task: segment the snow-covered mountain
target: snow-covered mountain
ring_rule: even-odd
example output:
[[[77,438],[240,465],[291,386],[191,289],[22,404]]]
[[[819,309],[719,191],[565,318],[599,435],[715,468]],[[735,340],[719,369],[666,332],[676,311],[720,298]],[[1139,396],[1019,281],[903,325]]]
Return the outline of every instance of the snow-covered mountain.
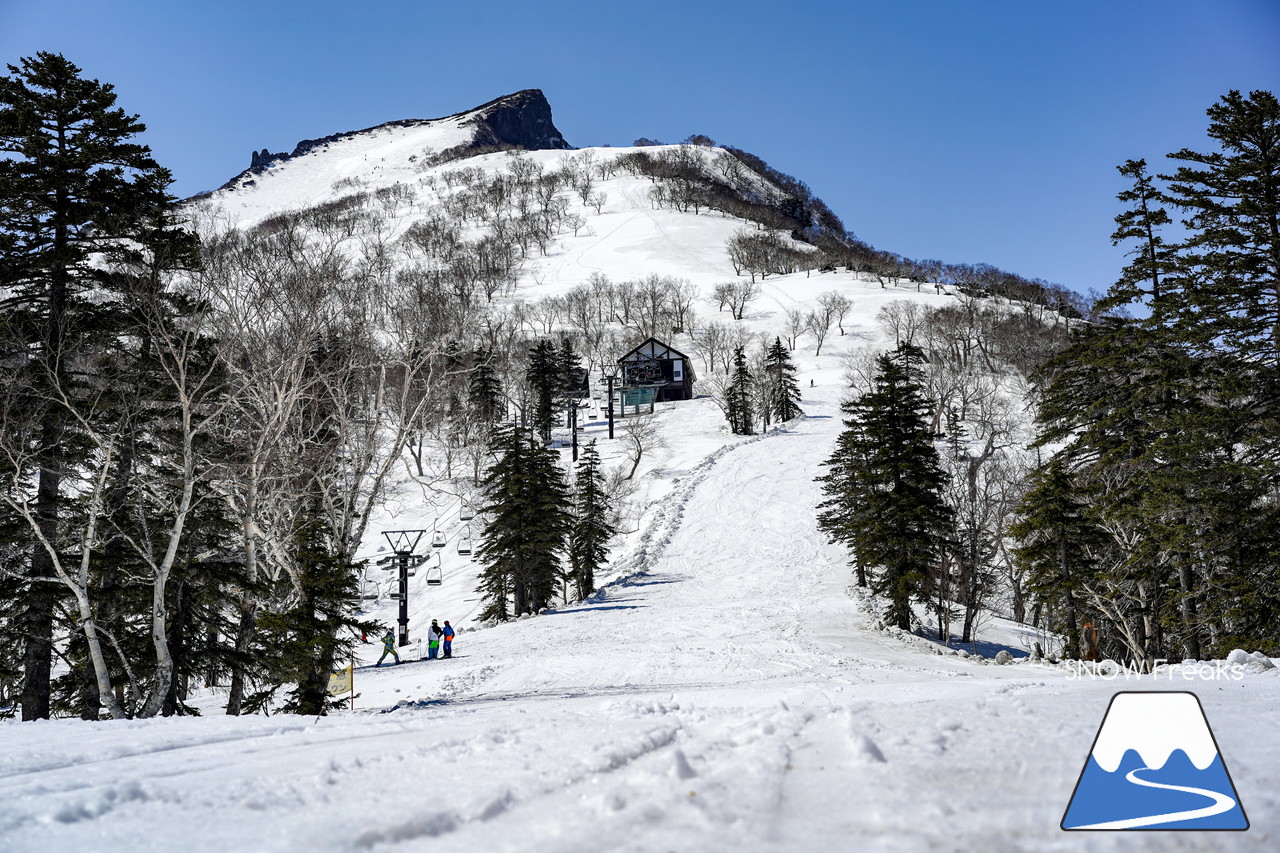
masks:
[[[710,397],[657,405],[658,432],[637,466],[627,529],[614,544],[611,568],[590,600],[498,626],[477,625],[476,565],[457,550],[467,483],[439,472],[420,478],[406,464],[363,542],[369,615],[394,622],[383,530],[417,527],[445,531],[439,587],[417,572],[410,593],[411,637],[437,618],[461,627],[453,659],[373,669],[380,645],[359,647],[356,710],[318,719],[220,717],[217,687],[197,700],[209,716],[84,725],[74,720],[0,727],[0,848],[15,851],[158,849],[293,851],[419,850],[443,844],[465,850],[611,851],[1092,850],[1098,838],[1064,837],[1058,824],[1116,683],[1027,658],[1037,633],[991,614],[971,647],[959,651],[881,627],[876,603],[853,587],[848,558],[815,525],[816,477],[841,428],[840,405],[861,352],[893,345],[877,314],[896,301],[939,308],[957,300],[946,288],[902,280],[893,286],[845,270],[768,275],[741,323],[749,338],[787,336],[788,312],[814,310],[822,293],[839,292],[852,308],[820,348],[812,333],[800,332],[795,352],[805,417],[759,437],[733,437]],[[570,293],[598,274],[622,282],[655,274],[687,280],[703,320],[729,319],[711,296],[716,283],[740,280],[725,245],[737,232],[769,227],[723,210],[687,209],[654,198],[652,177],[612,165],[635,152],[682,151],[752,204],[785,200],[789,191],[756,172],[734,172],[717,147],[567,149],[540,94],[527,91],[442,120],[397,122],[300,145],[290,156],[255,155],[255,167],[191,204],[200,213],[251,230],[293,210],[363,211],[350,234],[354,253],[363,228],[389,246],[442,212],[467,187],[534,168],[592,174],[590,192],[562,187],[563,217],[543,252],[534,247],[492,301],[495,312]],[[1272,673],[1203,685],[1202,700],[1257,830],[1214,841],[1214,849],[1270,849],[1280,795],[1267,781],[1280,761],[1280,744],[1253,732],[1274,715],[1280,679]],[[595,438],[608,468],[631,464],[624,437],[608,440],[600,390],[586,411],[583,441]],[[1192,836],[1142,835],[1125,839],[1131,850],[1200,849]],[[1129,682],[1126,689],[1168,689],[1169,671]],[[668,342],[702,362],[698,343],[684,330]],[[798,253],[812,250],[784,229],[774,229]],[[996,648],[1015,654],[1013,666],[994,665]],[[482,228],[478,219],[463,224],[463,239]],[[849,217],[874,217],[872,201]]]

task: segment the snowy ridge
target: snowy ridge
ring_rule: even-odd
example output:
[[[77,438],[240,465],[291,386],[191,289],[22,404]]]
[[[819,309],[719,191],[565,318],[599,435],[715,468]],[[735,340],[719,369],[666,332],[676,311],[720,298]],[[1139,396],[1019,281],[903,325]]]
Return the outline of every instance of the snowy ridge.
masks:
[[[415,163],[442,151],[472,142],[475,129],[466,126],[465,115],[408,126],[385,125],[349,135],[322,145],[300,156],[272,164],[258,174],[246,172],[226,187],[205,198],[201,203],[219,202],[240,227],[249,227],[274,214],[289,209],[317,204],[342,194],[342,182],[349,181],[358,186],[387,186],[415,181],[417,177]]]

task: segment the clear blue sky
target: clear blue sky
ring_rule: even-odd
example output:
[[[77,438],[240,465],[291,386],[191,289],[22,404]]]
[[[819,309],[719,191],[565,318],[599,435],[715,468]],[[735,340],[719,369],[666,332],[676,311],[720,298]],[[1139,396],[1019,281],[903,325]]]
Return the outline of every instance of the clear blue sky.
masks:
[[[248,165],[250,149],[290,150],[298,140],[398,119],[445,116],[521,88],[543,88],[558,126],[572,145],[627,144],[640,135],[675,142],[696,131],[752,152],[808,183],[857,235],[876,246],[913,257],[989,263],[1084,291],[1108,287],[1123,259],[1108,241],[1121,183],[1114,167],[1130,157],[1156,162],[1180,147],[1207,148],[1204,109],[1231,88],[1280,90],[1280,3],[1275,0],[1087,0],[766,2],[505,2],[270,2],[155,0],[0,0],[0,59],[11,63],[38,50],[61,52],[92,76],[116,85],[122,105],[149,125],[145,140],[176,177],[175,193],[183,196],[215,187]]]

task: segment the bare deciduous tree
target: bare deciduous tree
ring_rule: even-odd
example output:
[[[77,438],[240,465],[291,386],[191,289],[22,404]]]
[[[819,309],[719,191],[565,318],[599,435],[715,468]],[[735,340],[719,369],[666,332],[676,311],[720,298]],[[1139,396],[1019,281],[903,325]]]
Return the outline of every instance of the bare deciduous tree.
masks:
[[[661,434],[656,415],[653,412],[626,416],[619,423],[619,436],[622,440],[625,454],[631,466],[624,480],[632,480],[644,456],[665,445],[665,441]]]

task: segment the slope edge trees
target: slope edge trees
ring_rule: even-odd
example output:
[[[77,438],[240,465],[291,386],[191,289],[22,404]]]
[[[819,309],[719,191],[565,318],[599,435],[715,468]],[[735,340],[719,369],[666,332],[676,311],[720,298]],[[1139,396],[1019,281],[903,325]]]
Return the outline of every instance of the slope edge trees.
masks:
[[[1140,304],[1145,317],[1108,317],[1082,334],[1043,370],[1038,411],[1041,445],[1062,445],[1026,502],[1017,531],[1041,601],[1071,620],[1089,621],[1098,631],[1098,655],[1129,659],[1149,668],[1155,660],[1220,656],[1238,646],[1280,652],[1280,578],[1275,557],[1280,551],[1280,416],[1277,409],[1280,367],[1280,105],[1273,93],[1231,91],[1208,109],[1208,134],[1218,147],[1205,153],[1184,149],[1168,156],[1177,168],[1153,179],[1140,159],[1119,167],[1132,184],[1118,196],[1123,205],[1112,241],[1130,246],[1131,261],[1101,304],[1104,309]],[[1186,237],[1173,241],[1164,234],[1170,207],[1182,210]],[[1058,539],[1059,558],[1047,559],[1043,544]],[[1050,512],[1050,483],[1060,509]]]
[[[766,429],[773,420],[783,424],[803,415],[800,405],[801,394],[796,378],[796,369],[791,360],[789,352],[782,344],[780,338],[777,337],[766,353],[764,366],[766,394],[763,402],[764,424]]]
[[[693,135],[684,144],[663,146],[657,151],[635,151],[618,158],[619,167],[655,182],[650,201],[657,207],[698,214],[714,210],[755,223],[756,227],[740,229],[725,247],[737,274],[755,278],[800,271],[826,271],[841,266],[877,282],[883,289],[909,280],[918,290],[927,282],[981,297],[997,297],[1037,305],[1069,317],[1082,317],[1088,309],[1081,297],[1062,286],[1008,272],[988,264],[949,263],[932,259],[915,260],[873,247],[856,237],[805,183],[774,168],[755,155],[728,145],[715,149],[707,136]],[[642,139],[645,147],[663,145],[653,140]]]
[[[594,438],[584,450],[576,471],[574,487],[574,516],[568,540],[570,570],[569,575],[577,599],[582,600],[595,592],[595,574],[607,563],[609,542],[616,532],[612,519],[612,502],[606,491],[601,466],[601,461]]]
[[[85,718],[187,713],[190,685],[229,683],[228,714],[275,706],[274,694],[285,682],[295,686],[283,707],[302,713],[324,712],[326,676],[359,622],[355,617],[356,549],[412,434],[429,427],[437,401],[467,398],[488,412],[474,430],[496,416],[500,376],[486,376],[471,396],[445,380],[469,367],[447,343],[459,327],[492,352],[510,352],[499,326],[478,334],[466,311],[477,302],[471,290],[447,291],[438,277],[397,275],[385,242],[355,230],[346,207],[287,216],[247,233],[212,222],[177,222],[165,171],[131,138],[143,125],[114,107],[114,93],[59,56],[39,53],[0,82],[0,300],[0,553],[3,557],[0,676],[28,719],[76,713]],[[67,675],[50,678],[54,654],[67,663]],[[490,282],[506,274],[481,271],[467,281]],[[383,206],[404,203],[392,192],[375,198]],[[484,363],[502,371],[501,359],[488,355]]]
[[[125,713],[115,698],[89,588],[94,552],[106,536],[138,534],[137,528],[109,529],[109,482],[136,438],[121,387],[112,387],[113,371],[128,371],[130,341],[141,341],[142,350],[158,345],[156,335],[175,319],[176,302],[164,310],[150,278],[106,273],[115,265],[149,261],[157,270],[190,262],[190,237],[170,225],[169,173],[152,160],[148,148],[132,141],[145,127],[118,107],[112,86],[80,77],[80,69],[60,55],[42,52],[13,66],[0,85],[0,197],[0,300],[4,310],[0,336],[0,362],[5,363],[0,501],[6,535],[26,540],[24,558],[6,565],[26,565],[4,619],[9,639],[23,649],[21,699],[23,719],[47,718],[51,712],[51,672],[56,628],[81,634],[93,675],[80,680],[87,692],[96,692],[114,717]],[[190,455],[184,460],[184,506],[179,510],[155,580],[152,613],[158,680],[150,686],[147,707],[154,714],[168,690],[164,672],[171,664],[164,635],[165,583],[191,502]],[[66,594],[73,599],[71,624],[57,626]],[[159,543],[134,541],[140,553]]]
[[[912,628],[911,601],[927,601],[930,579],[936,575],[953,534],[955,516],[942,497],[948,479],[940,464],[930,423],[929,406],[922,393],[921,350],[907,342],[876,359],[876,371],[871,390],[842,406],[848,417],[833,454],[826,462],[830,472],[819,478],[826,498],[819,506],[818,527],[850,550],[861,581],[889,601],[885,619],[904,630]]]
[[[492,445],[496,457],[482,481],[484,525],[477,557],[484,567],[478,589],[484,605],[480,619],[500,622],[529,613],[537,613],[551,605],[556,588],[563,575],[562,554],[572,527],[568,489],[558,463],[558,454],[538,441],[535,430],[507,424],[498,429]]]

